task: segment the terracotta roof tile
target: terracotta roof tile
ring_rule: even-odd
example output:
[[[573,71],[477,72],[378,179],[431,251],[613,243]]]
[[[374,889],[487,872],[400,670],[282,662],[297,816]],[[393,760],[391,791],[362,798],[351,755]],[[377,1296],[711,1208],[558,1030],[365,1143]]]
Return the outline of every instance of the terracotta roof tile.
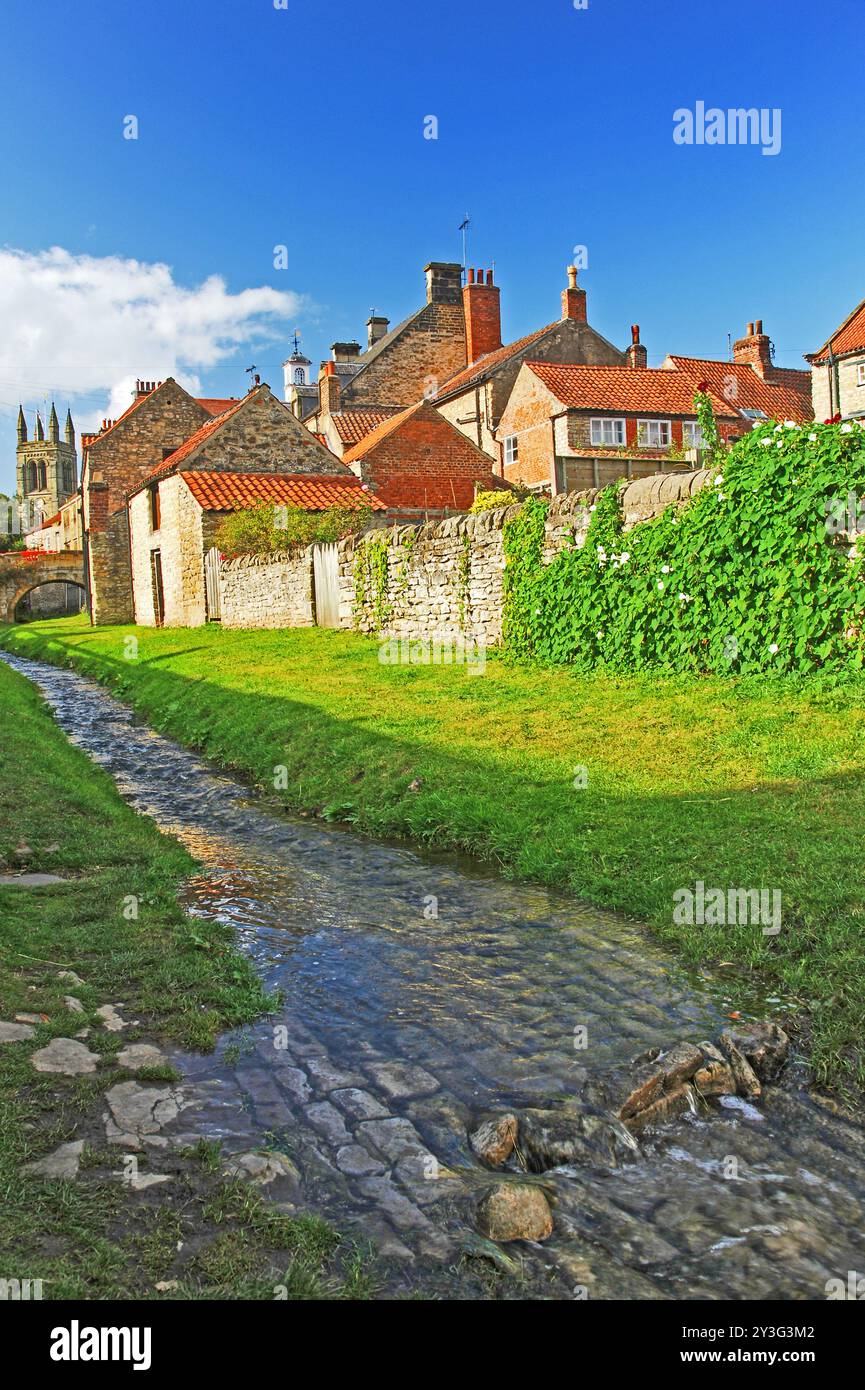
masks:
[[[385,505],[356,479],[340,476],[301,474],[249,474],[197,470],[179,472],[181,477],[195,499],[204,510],[232,511],[267,502],[315,511],[335,506],[356,510],[365,506],[377,511],[387,510]]]
[[[817,352],[809,360],[819,364],[827,360],[830,348],[836,357],[865,350],[865,299],[852,312],[836,331]]]
[[[197,403],[214,416],[222,414],[233,406],[238,403],[238,398],[195,398]]]
[[[530,346],[558,324],[552,323],[525,337],[485,355],[456,374],[444,383],[436,394],[436,399],[442,399],[456,392],[466,389],[474,383],[486,377],[522,350]]]
[[[424,407],[427,402],[423,399],[383,420],[360,440],[357,444],[343,455],[343,463],[348,464],[363,458],[368,452],[397,429],[407,420]]]
[[[230,407],[220,414],[214,416],[191,435],[175,450],[151,470],[151,476],[160,475],[164,472],[169,472],[191,456],[206,440],[220,429],[228,420],[234,416],[251,397],[247,396],[231,403]]]
[[[349,446],[356,444],[375,429],[384,421],[397,413],[399,407],[383,407],[357,408],[352,407],[329,416],[340,439]]]
[[[669,370],[615,366],[563,365],[544,362],[529,362],[525,364],[563,405],[570,408],[626,412],[694,416],[693,398],[697,379],[690,373]],[[733,418],[736,413],[710,382],[710,393],[717,415]]]
[[[802,423],[813,420],[808,375],[799,371],[771,368],[773,374],[782,379],[768,380],[760,376],[750,364],[691,358],[672,354],[666,359],[678,371],[695,381],[706,380],[709,384],[713,395],[719,395],[733,407],[732,413],[739,414],[746,410],[761,410],[770,418],[789,418]],[[729,392],[733,380],[736,385],[735,397]]]

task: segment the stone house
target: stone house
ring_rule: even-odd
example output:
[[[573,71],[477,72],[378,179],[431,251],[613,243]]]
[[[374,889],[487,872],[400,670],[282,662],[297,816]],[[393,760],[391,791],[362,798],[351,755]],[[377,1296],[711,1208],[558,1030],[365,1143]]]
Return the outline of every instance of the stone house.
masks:
[[[230,399],[194,398],[171,377],[160,383],[137,381],[132,404],[117,420],[104,420],[99,432],[82,436],[82,491],[85,574],[91,618],[95,624],[132,622],[133,611],[126,495],[141,484],[158,465],[206,422],[237,403]]]
[[[466,342],[466,366],[438,386],[432,398],[443,416],[492,458],[498,460],[500,452],[495,434],[522,365],[526,360],[603,365],[624,365],[628,357],[587,323],[586,291],[577,285],[577,270],[572,266],[568,268],[568,286],[562,293],[561,318],[506,346],[501,343],[500,289],[494,284],[492,271],[470,271],[462,292]]]
[[[130,548],[133,621],[145,625],[197,626],[216,614],[213,592],[208,606],[205,557],[213,547],[215,534],[226,513],[267,501],[314,510],[334,506],[383,508],[344,464],[316,440],[266,385],[260,385],[203,425],[151,469],[128,495],[128,531]]]
[[[302,416],[311,430],[340,455],[389,415],[433,394],[439,383],[466,365],[466,341],[460,266],[455,263],[430,262],[425,268],[426,303],[391,330],[388,319],[374,314],[367,322],[367,348],[363,352],[358,342],[333,343],[331,360],[321,363],[318,381],[319,399],[316,410]]]
[[[698,462],[703,444],[693,402],[698,386],[710,396],[722,439],[730,441],[748,431],[759,419],[778,418],[805,422],[811,418],[807,373],[772,367],[768,340],[760,325],[735,344],[733,363],[669,355],[660,369],[648,369],[637,325],[633,325],[628,367],[588,366],[529,361],[523,364],[498,426],[499,466],[510,482],[559,493],[685,467]]]
[[[812,394],[815,419],[824,420],[839,415],[844,419],[865,418],[865,300],[863,300],[816,353],[805,356],[811,367]]]
[[[51,552],[56,552],[72,550],[81,551],[83,545],[82,522],[82,501],[80,492],[76,492],[64,502],[57,512],[25,535],[26,548]]]
[[[343,455],[343,460],[387,507],[390,515],[405,520],[434,516],[471,507],[477,491],[501,487],[501,479],[494,476],[489,458],[438,412],[430,402],[422,399],[404,410],[384,420]]]

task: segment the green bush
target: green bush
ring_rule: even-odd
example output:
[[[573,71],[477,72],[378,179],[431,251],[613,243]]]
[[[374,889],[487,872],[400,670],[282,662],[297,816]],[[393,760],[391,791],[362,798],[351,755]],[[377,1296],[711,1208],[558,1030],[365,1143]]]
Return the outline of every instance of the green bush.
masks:
[[[264,555],[301,549],[316,542],[332,542],[361,531],[369,524],[372,513],[369,507],[354,509],[332,507],[316,512],[296,507],[264,503],[228,514],[215,535],[215,544],[227,558],[248,554]]]
[[[480,492],[476,495],[475,500],[470,509],[470,514],[477,514],[482,512],[511,506],[522,500],[522,494],[516,491],[508,489]]]
[[[789,422],[762,424],[733,446],[707,487],[682,508],[669,507],[663,515],[623,533],[619,490],[611,486],[597,497],[584,547],[564,549],[546,568],[541,562],[547,503],[531,498],[505,528],[505,646],[512,655],[589,670],[632,671],[646,667],[678,672],[802,672],[863,666],[863,551],[850,530],[858,530],[859,499],[865,497],[865,427],[855,422],[799,425]]]

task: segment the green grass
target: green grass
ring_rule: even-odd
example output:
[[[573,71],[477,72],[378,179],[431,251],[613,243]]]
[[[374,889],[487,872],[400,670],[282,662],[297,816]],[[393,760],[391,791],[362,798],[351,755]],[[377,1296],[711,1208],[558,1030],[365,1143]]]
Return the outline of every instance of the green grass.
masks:
[[[43,1279],[45,1298],[153,1298],[159,1279],[177,1284],[163,1296],[177,1298],[363,1298],[372,1291],[366,1260],[329,1228],[311,1217],[287,1218],[241,1184],[223,1181],[220,1153],[204,1141],[177,1160],[175,1177],[154,1202],[147,1193],[133,1193],[119,1181],[123,1155],[106,1148],[102,1118],[105,1089],[128,1076],[113,1060],[121,1039],[99,1029],[93,1010],[109,1001],[153,1035],[207,1048],[221,1029],[253,1020],[271,1005],[254,972],[235,946],[230,929],[185,916],[175,898],[178,885],[196,866],[183,849],[123,803],[110,777],[65,739],[32,685],[0,662],[0,707],[3,735],[0,763],[0,864],[58,873],[68,882],[32,891],[0,886],[0,1018],[10,1020],[17,1011],[44,1015],[33,1040],[0,1044],[0,1278]],[[68,1036],[90,1024],[89,1048],[101,1055],[97,1073],[76,1079],[36,1074],[29,1055],[55,1036]],[[88,1141],[78,1179],[50,1182],[23,1172],[21,1166],[75,1137]],[[169,1080],[173,1069],[160,1066],[138,1080]],[[70,993],[81,1001],[85,1013],[70,1013],[63,1000]],[[63,968],[77,972],[81,985],[57,979]],[[137,918],[123,914],[132,894],[139,902]],[[141,1033],[131,1028],[122,1036],[126,1042]]]
[[[865,823],[865,682],[639,676],[617,678],[488,662],[484,675],[471,675],[462,667],[380,665],[376,643],[351,634],[330,631],[224,632],[215,627],[194,630],[92,629],[80,618],[7,629],[0,640],[12,650],[68,665],[105,681],[158,729],[256,782],[286,807],[346,820],[364,831],[468,851],[510,875],[552,885],[646,921],[687,960],[703,965],[733,961],[744,984],[777,991],[804,1006],[815,1077],[852,1096],[863,1086],[863,830]],[[700,879],[710,886],[781,889],[784,926],[778,938],[763,937],[759,926],[677,926],[672,921],[673,892]],[[125,660],[124,637],[138,638],[138,659]],[[587,788],[574,788],[575,769],[586,766]],[[274,790],[274,775],[283,766],[287,790]]]

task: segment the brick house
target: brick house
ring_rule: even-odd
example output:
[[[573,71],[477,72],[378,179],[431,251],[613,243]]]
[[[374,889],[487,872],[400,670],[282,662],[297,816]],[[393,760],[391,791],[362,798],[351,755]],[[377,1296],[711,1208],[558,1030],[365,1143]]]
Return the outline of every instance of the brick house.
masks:
[[[286,405],[281,402],[262,384],[199,427],[173,451],[157,462],[129,493],[127,503],[133,618],[137,623],[197,626],[208,618],[204,560],[225,513],[266,500],[318,509],[332,505],[383,508],[372,499],[347,467],[312,436]]]
[[[82,436],[82,491],[85,573],[91,618],[95,624],[132,622],[133,618],[128,526],[126,494],[143,482],[157,465],[207,421],[236,403],[232,400],[195,399],[170,377],[161,383],[138,381],[131,406],[115,421],[105,420],[99,432]]]
[[[768,359],[768,337],[752,332],[735,344],[733,363],[669,355],[661,368],[648,369],[637,325],[633,325],[628,367],[588,366],[529,361],[522,366],[498,427],[499,468],[508,481],[555,493],[591,487],[693,465],[699,458],[702,440],[692,398],[699,386],[707,389],[722,438],[731,442],[764,418],[791,418],[803,423],[811,418],[806,373],[773,367]]]
[[[466,339],[461,286],[462,269],[458,264],[431,262],[425,267],[426,303],[391,330],[387,318],[374,315],[367,321],[368,343],[364,352],[357,342],[333,344],[331,360],[320,364],[318,409],[302,416],[310,429],[339,454],[361,440],[363,430],[368,433],[389,415],[433,394],[439,383],[466,365]]]
[[[823,420],[839,415],[844,419],[865,418],[865,300],[863,300],[816,353],[805,356],[811,367],[812,394],[815,418]]]
[[[443,416],[493,459],[500,457],[496,432],[523,363],[527,360],[604,365],[624,365],[628,357],[587,323],[586,291],[578,286],[575,266],[568,267],[568,285],[562,293],[561,318],[506,346],[501,343],[500,289],[493,282],[493,273],[469,269],[467,282],[462,291],[466,342],[466,366],[439,385],[432,399]]]
[[[422,399],[404,410],[384,420],[343,455],[343,460],[387,507],[390,514],[402,520],[413,520],[471,507],[477,490],[501,488],[501,480],[494,475],[489,458],[438,412],[430,402]]]

